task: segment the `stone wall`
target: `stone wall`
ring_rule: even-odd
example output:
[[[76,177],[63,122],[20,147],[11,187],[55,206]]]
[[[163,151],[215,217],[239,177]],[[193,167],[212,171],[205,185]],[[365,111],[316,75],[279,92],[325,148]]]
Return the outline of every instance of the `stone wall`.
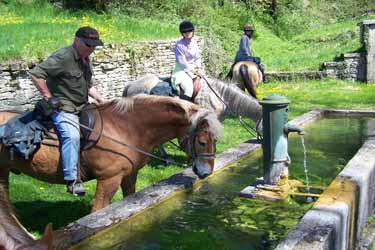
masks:
[[[349,53],[343,55],[343,60],[341,61],[329,62],[325,62],[324,65],[325,71],[327,76],[332,78],[343,79],[353,81],[366,81],[366,62],[364,53]]]
[[[174,67],[174,57],[173,48],[177,39],[170,40],[143,42],[139,42],[132,44],[112,45],[110,44],[106,45],[101,49],[97,49],[93,55],[92,60],[94,68],[94,82],[100,92],[109,98],[120,97],[122,93],[124,86],[127,82],[134,80],[148,73],[155,73],[159,75],[170,75]],[[21,110],[32,109],[35,102],[40,99],[40,94],[32,83],[27,71],[39,62],[25,63],[27,62],[17,62],[7,64],[0,65],[0,110]],[[203,49],[203,39],[198,38],[198,46]]]
[[[327,76],[340,79],[356,81],[365,81],[369,83],[375,83],[375,20],[368,20],[362,22],[358,24],[360,28],[360,37],[359,37],[362,47],[363,53],[351,53],[343,54],[343,58],[341,61],[329,62],[324,63],[323,67],[324,66]]]

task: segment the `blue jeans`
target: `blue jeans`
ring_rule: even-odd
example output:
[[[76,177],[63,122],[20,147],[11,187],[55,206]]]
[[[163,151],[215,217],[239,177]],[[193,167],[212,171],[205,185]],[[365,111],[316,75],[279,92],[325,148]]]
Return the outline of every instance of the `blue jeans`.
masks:
[[[51,114],[51,118],[59,136],[61,153],[61,157],[60,157],[62,165],[64,177],[64,180],[68,181],[77,180],[77,168],[79,155],[80,143],[80,137],[79,118],[76,114],[59,111]]]

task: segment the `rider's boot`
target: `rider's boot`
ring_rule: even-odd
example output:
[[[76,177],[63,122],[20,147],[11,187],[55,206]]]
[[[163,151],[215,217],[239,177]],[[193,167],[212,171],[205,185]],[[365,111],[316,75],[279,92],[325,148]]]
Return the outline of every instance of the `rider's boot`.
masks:
[[[75,196],[81,196],[85,195],[86,191],[84,186],[81,181],[77,180],[67,181],[67,191]]]

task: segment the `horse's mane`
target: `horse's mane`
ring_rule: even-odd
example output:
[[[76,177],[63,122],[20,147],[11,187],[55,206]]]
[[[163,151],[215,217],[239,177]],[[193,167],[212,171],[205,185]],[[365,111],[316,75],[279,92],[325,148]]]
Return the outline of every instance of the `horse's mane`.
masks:
[[[217,118],[216,114],[213,111],[206,109],[201,108],[192,116],[190,130],[190,134],[192,133],[196,130],[197,126],[202,119],[206,119],[209,125],[209,131],[215,139],[217,139],[221,136],[222,132],[222,127],[220,122]]]
[[[191,123],[190,130],[193,131],[195,130],[198,123],[203,119],[206,118],[209,124],[209,129],[213,136],[217,139],[221,134],[221,124],[217,118],[216,114],[213,111],[201,108],[200,108],[195,104],[175,98],[165,97],[161,96],[147,95],[138,95],[133,97],[125,97],[118,99],[112,101],[115,110],[120,113],[125,113],[134,110],[135,105],[140,104],[149,107],[165,103],[173,104],[180,107],[184,110],[186,115],[191,115],[190,120]],[[196,113],[195,110],[199,110]]]
[[[173,105],[180,106],[187,114],[193,104],[189,104],[191,103],[184,101],[179,100],[181,99],[152,95],[142,94],[137,96],[129,97],[125,97],[118,99],[113,100],[114,109],[118,112],[121,113],[125,113],[130,111],[134,111],[135,105],[142,105],[148,107],[165,103],[175,104]]]
[[[257,99],[254,98],[247,94],[243,91],[233,84],[228,84],[221,81],[219,79],[211,78],[209,82],[213,88],[217,91],[218,95],[230,106],[226,108],[226,113],[234,112],[235,114],[250,118],[256,123],[261,117],[262,113],[262,109]],[[214,95],[212,92],[209,94]]]

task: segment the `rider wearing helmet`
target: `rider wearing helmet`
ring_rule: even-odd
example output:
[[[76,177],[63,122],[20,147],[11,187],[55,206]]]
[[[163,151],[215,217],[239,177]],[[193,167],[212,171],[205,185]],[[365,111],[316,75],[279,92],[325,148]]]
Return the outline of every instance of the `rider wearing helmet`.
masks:
[[[254,32],[254,31],[253,27],[249,24],[245,24],[243,29],[244,33],[241,38],[238,51],[237,52],[233,66],[238,62],[243,61],[250,61],[255,62],[258,66],[263,75],[263,81],[265,81],[264,65],[261,62],[260,58],[258,57],[254,57],[251,50],[251,39]]]
[[[177,41],[174,51],[175,55],[176,64],[172,74],[172,82],[179,92],[181,98],[186,100],[193,101],[193,100],[200,88],[200,79],[203,73],[202,66],[201,57],[197,43],[194,37],[195,26],[189,21],[182,21],[179,26],[179,30],[183,37]]]

